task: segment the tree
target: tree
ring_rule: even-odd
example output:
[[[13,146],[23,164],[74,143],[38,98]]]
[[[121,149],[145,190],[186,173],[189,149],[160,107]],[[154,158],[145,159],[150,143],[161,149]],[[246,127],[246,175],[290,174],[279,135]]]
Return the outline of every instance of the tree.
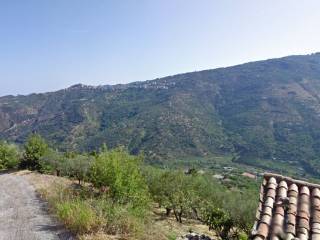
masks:
[[[10,169],[15,168],[18,166],[19,162],[19,150],[17,146],[13,144],[10,144],[4,141],[3,141],[1,142],[0,143],[0,170],[3,169]]]
[[[80,186],[82,181],[86,180],[87,177],[93,160],[91,156],[81,155],[77,155],[73,154],[73,156],[69,158],[65,159],[65,166],[66,166],[64,171],[66,171],[67,175],[68,175],[77,179]]]
[[[244,194],[240,192],[234,192],[231,194],[226,194],[225,203],[225,207],[224,207],[229,214],[229,215],[233,220],[234,223],[236,227],[235,229],[243,232],[249,236],[251,232],[253,224],[255,220],[255,216],[257,197],[259,195],[254,192],[250,191],[246,191],[246,193]],[[238,232],[235,234],[239,234]]]
[[[151,192],[155,201],[158,201],[159,205],[160,205],[166,208],[167,215],[169,215],[172,210],[175,216],[175,217],[178,222],[182,223],[182,219],[183,215],[187,216],[191,214],[193,207],[192,205],[196,192],[194,188],[192,188],[193,175],[186,175],[180,171],[163,171],[161,175],[157,174],[153,179],[150,185]]]
[[[67,162],[65,154],[59,152],[55,150],[49,149],[41,158],[40,160],[41,168],[44,169],[52,171],[55,171],[55,173],[57,176],[61,176],[61,174],[67,174]]]
[[[40,135],[36,134],[32,134],[28,139],[24,146],[24,150],[23,159],[21,163],[21,167],[23,168],[27,168],[31,170],[41,170],[41,165],[40,161],[41,157],[45,155],[45,154],[48,150],[48,146],[46,142]]]
[[[205,219],[205,224],[209,226],[209,230],[214,230],[219,235],[221,239],[229,239],[230,237],[230,232],[234,226],[234,223],[232,219],[225,210],[218,208],[214,206],[208,206],[206,210]]]

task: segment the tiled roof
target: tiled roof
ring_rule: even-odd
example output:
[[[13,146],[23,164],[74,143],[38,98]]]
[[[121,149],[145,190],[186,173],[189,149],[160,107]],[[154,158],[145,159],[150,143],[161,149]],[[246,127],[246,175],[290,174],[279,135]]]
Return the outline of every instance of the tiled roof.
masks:
[[[259,240],[269,239],[274,240],[282,239],[287,240],[295,239],[308,240],[320,240],[320,185],[310,183],[270,173],[266,173],[260,190],[260,197],[256,217],[256,221],[253,228],[252,235],[252,239]]]

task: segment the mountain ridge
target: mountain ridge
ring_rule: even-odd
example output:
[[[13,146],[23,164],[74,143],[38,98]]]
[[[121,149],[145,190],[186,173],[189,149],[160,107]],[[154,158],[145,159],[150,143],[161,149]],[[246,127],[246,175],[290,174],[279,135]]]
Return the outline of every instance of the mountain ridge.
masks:
[[[10,97],[27,96],[35,94],[43,94],[52,93],[64,90],[75,88],[82,88],[80,87],[86,88],[107,89],[122,88],[126,86],[134,85],[138,85],[144,83],[151,82],[159,80],[166,78],[170,78],[177,77],[181,75],[189,74],[194,73],[211,71],[227,69],[237,67],[244,65],[252,64],[272,60],[280,60],[285,58],[298,57],[312,56],[316,55],[320,55],[320,52],[316,52],[312,53],[303,55],[302,54],[283,56],[285,57],[271,58],[265,59],[263,60],[251,61],[233,65],[221,67],[207,69],[196,71],[184,72],[157,78],[153,79],[137,81],[130,82],[128,83],[110,84],[90,85],[82,83],[81,82],[73,84],[68,87],[60,89],[53,91],[47,91],[34,93],[22,94],[9,94],[0,96],[0,98],[5,97]]]
[[[54,92],[36,94],[0,97],[0,138],[22,143],[31,132],[38,132],[50,141],[54,146],[72,151],[91,150],[97,149],[102,143],[107,143],[109,147],[124,145],[133,153],[144,152],[150,161],[161,163],[179,158],[200,156],[204,157],[212,155],[232,156],[237,161],[252,165],[265,165],[282,162],[286,162],[312,171],[319,166],[320,140],[320,53],[306,55],[294,55],[281,58],[250,62],[229,67],[178,74],[152,80],[113,85],[90,86],[79,84]]]

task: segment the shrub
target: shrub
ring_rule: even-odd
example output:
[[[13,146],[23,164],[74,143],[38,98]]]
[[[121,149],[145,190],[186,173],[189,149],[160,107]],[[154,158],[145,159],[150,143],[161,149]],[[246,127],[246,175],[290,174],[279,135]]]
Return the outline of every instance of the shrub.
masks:
[[[95,159],[92,165],[90,175],[90,179],[94,186],[99,188],[104,187],[109,187],[109,193],[113,200],[120,204],[130,204],[134,208],[141,208],[142,211],[149,203],[149,194],[147,186],[140,170],[141,158],[130,155],[122,148],[119,148],[114,150],[101,152]]]
[[[30,136],[24,146],[24,150],[23,159],[21,163],[21,167],[23,168],[27,168],[31,170],[41,170],[41,167],[40,158],[45,155],[45,154],[48,150],[48,146],[44,139],[39,135],[38,134],[34,134]]]
[[[12,169],[17,167],[19,163],[19,151],[17,146],[13,144],[10,144],[6,142],[0,142],[0,170],[3,169]]]

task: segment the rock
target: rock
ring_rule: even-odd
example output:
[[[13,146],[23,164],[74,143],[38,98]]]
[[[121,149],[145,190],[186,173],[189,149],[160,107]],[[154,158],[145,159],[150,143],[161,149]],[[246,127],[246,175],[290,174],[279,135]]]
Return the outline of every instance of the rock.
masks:
[[[176,239],[177,240],[214,240],[208,236],[207,236],[203,234],[194,233],[190,233],[184,236],[182,236]]]

